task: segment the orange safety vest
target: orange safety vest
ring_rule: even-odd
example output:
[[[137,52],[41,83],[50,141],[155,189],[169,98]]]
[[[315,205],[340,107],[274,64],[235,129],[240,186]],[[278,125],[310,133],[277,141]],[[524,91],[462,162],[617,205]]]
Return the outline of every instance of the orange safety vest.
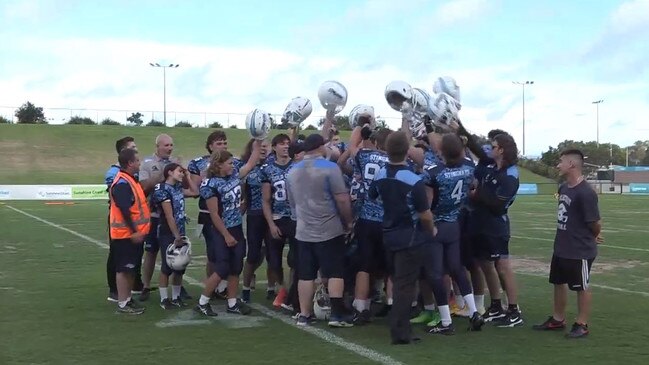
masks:
[[[130,208],[130,215],[138,233],[145,235],[149,232],[151,223],[150,224],[151,216],[150,211],[145,194],[140,184],[130,175],[120,170],[115,177],[110,187],[110,192],[109,196],[111,200],[109,218],[110,216],[110,237],[113,239],[130,239],[133,233],[125,221],[121,211],[112,200],[112,191],[114,186],[120,179],[124,179],[130,186],[133,192],[135,199],[134,203]]]

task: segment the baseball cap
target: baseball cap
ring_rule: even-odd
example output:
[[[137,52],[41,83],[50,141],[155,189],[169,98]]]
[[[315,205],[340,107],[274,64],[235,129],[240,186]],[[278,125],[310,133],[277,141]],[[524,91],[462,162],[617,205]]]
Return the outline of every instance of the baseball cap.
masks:
[[[325,145],[325,141],[323,137],[319,134],[312,134],[308,136],[307,137],[303,144],[303,148],[305,152],[308,152],[313,151],[324,145]]]
[[[299,141],[290,144],[288,152],[290,158],[294,158],[294,156],[302,152],[304,152],[304,143]]]

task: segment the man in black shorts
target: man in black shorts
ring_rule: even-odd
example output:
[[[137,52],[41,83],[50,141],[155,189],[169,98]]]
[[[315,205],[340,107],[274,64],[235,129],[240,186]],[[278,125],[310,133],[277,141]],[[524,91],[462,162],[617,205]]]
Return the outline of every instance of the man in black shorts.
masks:
[[[582,173],[584,156],[581,151],[572,149],[561,153],[560,161],[557,167],[560,173],[567,180],[559,187],[557,226],[549,278],[549,282],[554,285],[554,307],[553,314],[543,324],[533,326],[534,330],[561,330],[565,328],[566,306],[569,289],[577,292],[578,314],[570,332],[566,336],[570,338],[579,338],[589,335],[588,322],[591,306],[591,293],[589,289],[589,277],[591,266],[597,255],[597,244],[603,242],[601,235],[601,225],[597,194],[585,179]]]

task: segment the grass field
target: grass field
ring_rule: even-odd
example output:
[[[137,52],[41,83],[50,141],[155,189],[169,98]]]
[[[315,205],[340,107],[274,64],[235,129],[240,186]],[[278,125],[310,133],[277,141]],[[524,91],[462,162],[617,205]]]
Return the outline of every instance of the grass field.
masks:
[[[162,132],[173,136],[175,148],[174,153],[186,163],[190,160],[205,153],[205,139],[215,129],[199,128],[145,127],[109,126],[53,125],[0,125],[0,154],[3,158],[3,163],[0,167],[0,184],[84,184],[103,183],[103,176],[108,166],[116,161],[115,140],[129,135],[135,138],[141,155],[150,155],[155,152],[155,137]],[[248,132],[242,129],[226,129],[231,152],[239,154],[249,138]],[[271,136],[281,131],[273,130]],[[313,131],[302,132],[308,134]]]
[[[465,319],[456,319],[457,335],[450,338],[428,335],[417,327],[423,338],[422,344],[404,347],[390,346],[386,322],[378,319],[368,326],[333,331],[320,324],[308,331],[296,327],[283,315],[271,310],[260,286],[252,297],[256,306],[252,316],[237,320],[222,313],[216,320],[204,320],[193,315],[190,310],[165,312],[157,306],[157,293],[153,294],[145,314],[136,318],[115,315],[114,306],[105,301],[106,203],[101,201],[78,202],[73,205],[46,205],[42,202],[6,202],[0,205],[0,221],[4,224],[0,241],[0,331],[0,364],[101,364],[133,362],[144,364],[218,362],[240,364],[352,364],[503,363],[510,364],[527,363],[546,364],[576,361],[601,364],[618,363],[646,363],[649,335],[645,332],[647,304],[649,300],[649,249],[646,245],[648,197],[635,196],[602,196],[600,201],[606,241],[594,266],[592,280],[594,299],[590,338],[568,341],[559,333],[535,333],[530,324],[545,320],[551,308],[551,288],[546,279],[556,216],[556,203],[551,196],[518,197],[512,209],[513,238],[511,248],[516,260],[521,305],[526,322],[522,328],[502,329],[486,326],[481,333],[464,333]],[[189,266],[187,288],[195,297],[200,291],[198,284],[204,273],[204,244],[195,238],[195,261]],[[569,311],[571,318],[575,312],[575,300],[571,297]],[[196,213],[195,204],[190,204],[192,218]],[[263,269],[258,271],[258,282],[262,282]],[[223,303],[215,306],[223,313]]]

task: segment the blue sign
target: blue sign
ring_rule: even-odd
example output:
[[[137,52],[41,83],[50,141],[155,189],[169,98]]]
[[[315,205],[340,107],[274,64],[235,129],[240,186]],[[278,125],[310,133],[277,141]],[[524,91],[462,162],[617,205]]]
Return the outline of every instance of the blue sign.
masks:
[[[649,171],[649,166],[633,166],[629,167],[615,167],[614,170],[617,171],[635,172],[648,171]]]
[[[519,187],[517,194],[522,195],[534,195],[538,194],[538,188],[537,184],[520,184]]]
[[[636,193],[649,194],[649,184],[636,183],[632,183],[628,185],[631,193]]]

